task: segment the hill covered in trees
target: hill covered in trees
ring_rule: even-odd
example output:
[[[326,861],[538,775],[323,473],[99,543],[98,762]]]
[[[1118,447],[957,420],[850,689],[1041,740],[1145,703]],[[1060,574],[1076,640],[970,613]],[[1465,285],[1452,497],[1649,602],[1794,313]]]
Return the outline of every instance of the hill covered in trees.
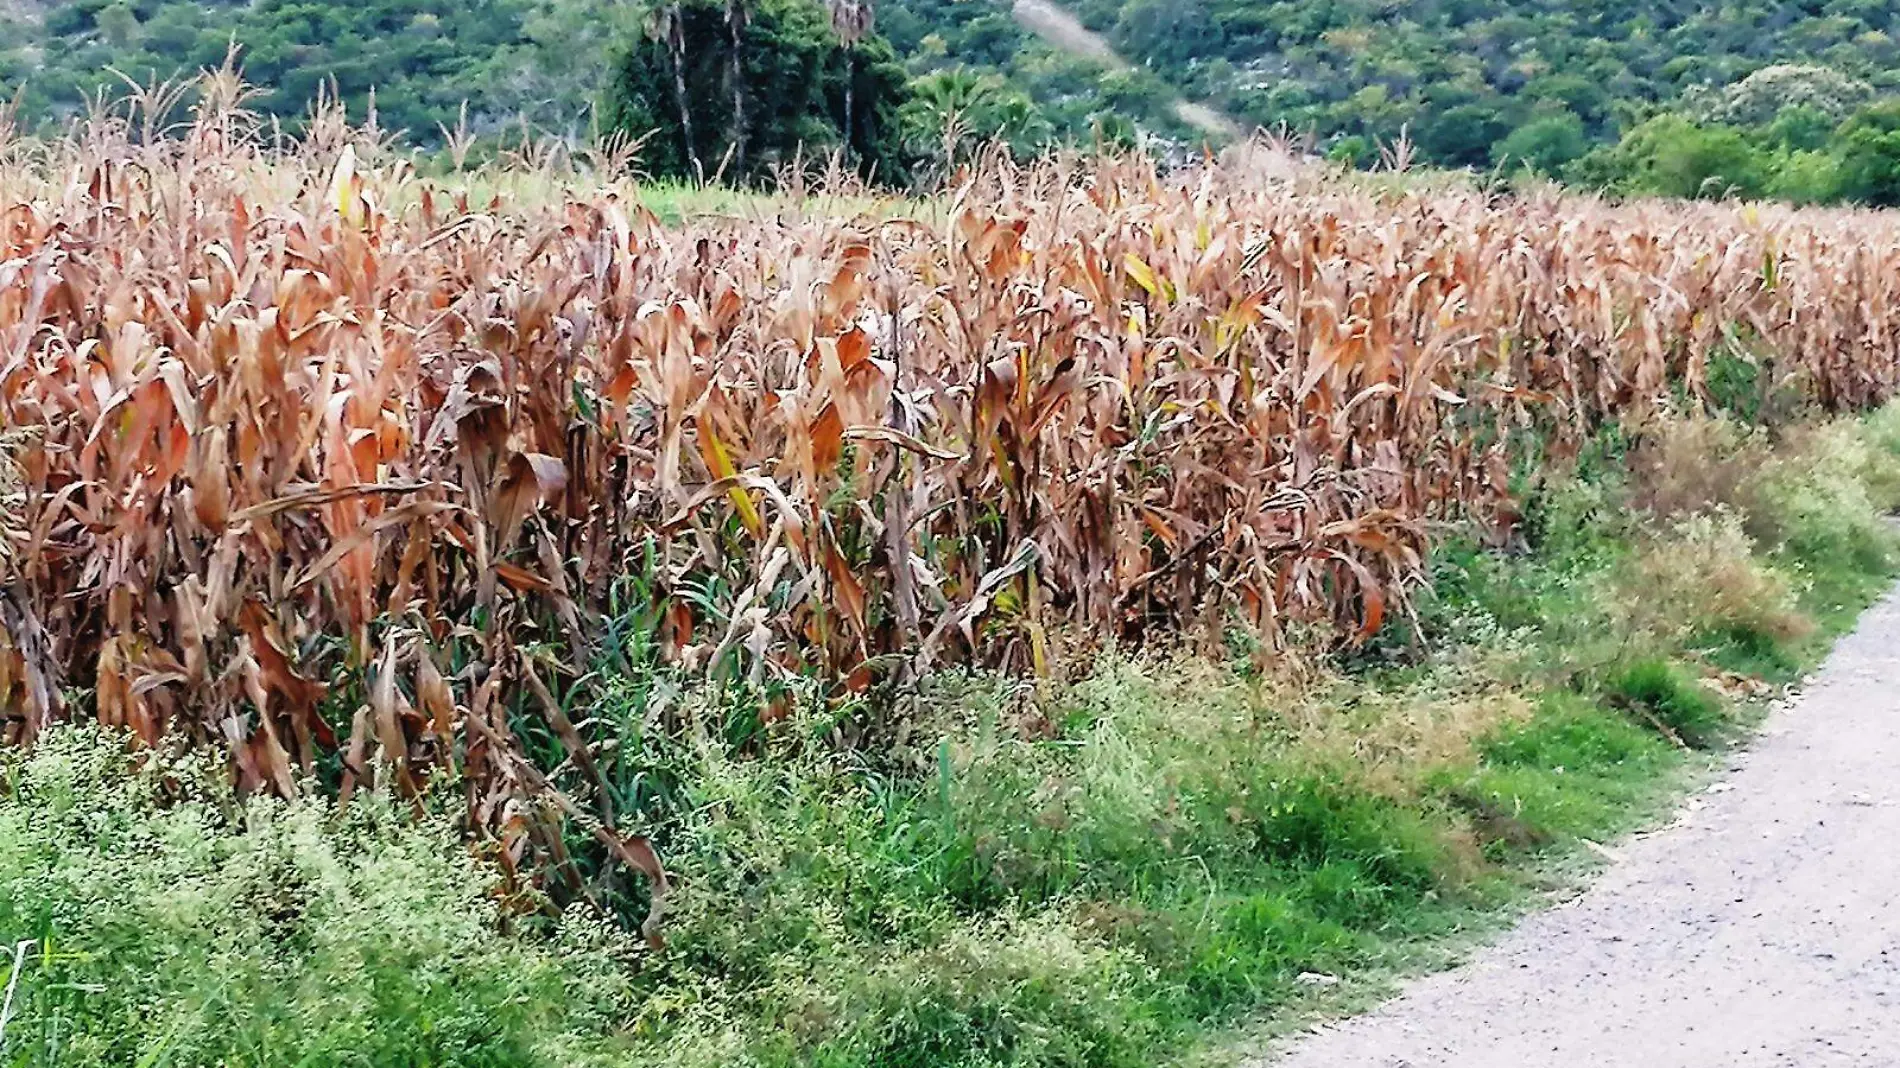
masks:
[[[476,136],[511,134],[526,125],[538,133],[579,139],[597,131],[601,119],[629,118],[626,56],[649,52],[658,25],[692,25],[660,16],[685,6],[607,0],[0,0],[0,99],[17,100],[27,125],[57,124],[83,114],[90,99],[219,65],[235,43],[245,75],[261,91],[252,105],[296,132],[319,92],[331,93],[360,121],[374,108],[379,126],[428,143],[465,118]],[[911,152],[938,151],[945,120],[954,119],[964,143],[1000,137],[1027,151],[1059,139],[1131,141],[1138,127],[1161,134],[1182,133],[1162,105],[1168,96],[1157,75],[1142,69],[1106,74],[1095,64],[1048,47],[1017,25],[1001,0],[909,0],[899,3],[849,5],[864,34],[886,35],[896,47],[898,81],[911,84],[887,103],[903,108]],[[787,45],[788,55],[813,53],[814,41],[755,33],[752,38]],[[792,0],[794,6],[839,10],[841,5]],[[765,6],[755,1],[729,5],[741,14]],[[790,118],[780,135],[800,133]]]
[[[1139,131],[1191,141],[1165,105],[1178,96],[1207,101],[1248,123],[1311,136],[1320,152],[1357,165],[1375,160],[1380,146],[1408,138],[1420,161],[1441,166],[1538,171],[1589,186],[1634,193],[1767,195],[1799,200],[1899,200],[1900,114],[1885,100],[1900,84],[1900,7],[1880,0],[1737,0],[1727,3],[1615,0],[1071,0],[1070,9],[1135,62],[1118,70],[1049,47],[1013,19],[1009,0],[886,0],[848,5],[856,32],[875,35],[877,84],[890,90],[873,105],[898,125],[877,135],[879,159],[928,159],[995,136],[1026,152],[1055,140],[1131,140]],[[359,118],[375,103],[379,124],[428,142],[467,114],[477,135],[522,127],[571,138],[650,117],[654,63],[670,64],[670,47],[653,47],[666,6],[623,0],[12,0],[0,4],[0,92],[19,96],[28,123],[78,115],[90,95],[219,63],[232,42],[241,46],[245,75],[262,89],[256,105],[294,129],[312,97],[329,85]],[[832,124],[831,144],[869,144],[835,102],[828,118],[809,108],[758,135],[793,144]],[[793,54],[818,56],[838,43],[786,41]],[[718,128],[716,94],[708,90],[706,129]],[[730,82],[708,58],[705,85]],[[822,27],[823,20],[795,17],[790,25]],[[717,3],[742,16],[752,3]],[[846,99],[825,88],[812,101]]]
[[[1880,86],[1896,83],[1900,6],[1875,0],[1435,0],[1073,0],[1077,13],[1128,52],[1254,122],[1315,129],[1323,135],[1391,139],[1405,126],[1428,157],[1449,164],[1489,165],[1495,145],[1519,127],[1555,117],[1566,120],[1586,142],[1611,139],[1634,119],[1701,86],[1727,86],[1768,65],[1796,62],[1819,64]]]
[[[607,65],[609,41],[630,24],[627,4],[534,0],[13,0],[0,3],[0,87],[10,99],[17,91],[28,122],[56,121],[82,113],[88,100],[102,92],[116,97],[129,81],[142,85],[220,65],[233,43],[239,47],[244,75],[260,91],[252,106],[296,128],[320,91],[333,91],[359,121],[368,115],[373,94],[379,125],[427,140],[458,121],[465,100],[478,123],[495,128],[521,117],[560,134],[584,130],[585,103]]]

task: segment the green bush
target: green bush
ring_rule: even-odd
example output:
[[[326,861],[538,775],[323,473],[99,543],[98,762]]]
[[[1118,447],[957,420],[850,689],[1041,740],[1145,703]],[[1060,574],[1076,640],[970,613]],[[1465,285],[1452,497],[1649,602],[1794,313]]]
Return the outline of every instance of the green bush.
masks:
[[[67,727],[48,732],[29,756],[9,755],[0,807],[0,937],[36,943],[20,978],[5,1048],[13,1063],[86,1065],[569,1065],[591,1061],[617,1026],[625,963],[621,940],[573,909],[563,926],[547,935],[504,934],[488,882],[445,823],[407,818],[383,797],[359,796],[346,813],[321,800],[228,802],[209,767],[130,753],[127,738],[100,728]]]
[[[1612,703],[1636,713],[1642,721],[1657,727],[1692,748],[1707,749],[1717,744],[1729,734],[1733,727],[1720,698],[1711,693],[1676,664],[1662,658],[1642,658],[1631,664],[1609,682],[1607,692]]]
[[[757,180],[798,162],[819,166],[836,150],[862,175],[883,182],[901,182],[906,175],[899,115],[907,93],[905,72],[885,39],[868,30],[847,44],[834,29],[824,8],[809,0],[760,0],[741,9],[745,17],[736,28],[728,22],[729,8],[715,0],[686,0],[655,12],[664,30],[628,41],[607,91],[605,113],[608,129],[641,141],[641,164],[651,175],[690,180]]]
[[[1868,204],[1888,207],[1900,205],[1900,101],[1888,100],[1864,109],[1841,126],[1835,137],[1839,171],[1839,190],[1846,198]]]
[[[1679,115],[1665,112],[1630,130],[1609,154],[1611,172],[1617,176],[1614,185],[1624,193],[1691,198],[1753,197],[1761,194],[1768,178],[1764,156],[1741,132],[1730,127],[1700,124]]]
[[[1554,174],[1587,152],[1589,145],[1581,119],[1566,110],[1539,116],[1512,131],[1493,146],[1492,153],[1495,164],[1505,168],[1527,167],[1540,174]]]

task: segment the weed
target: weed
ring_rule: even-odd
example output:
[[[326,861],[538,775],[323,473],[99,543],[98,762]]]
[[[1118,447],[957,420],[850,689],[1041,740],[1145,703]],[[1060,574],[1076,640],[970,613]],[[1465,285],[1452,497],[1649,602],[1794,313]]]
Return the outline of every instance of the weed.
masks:
[[[1662,519],[1674,519],[1723,510],[1745,511],[1754,504],[1751,493],[1753,483],[1771,451],[1767,432],[1725,417],[1662,418],[1652,424],[1632,459],[1632,504]]]
[[[557,930],[502,934],[488,881],[442,820],[412,821],[381,796],[359,794],[346,813],[321,800],[231,802],[214,765],[133,754],[125,736],[99,728],[61,727],[47,732],[30,756],[12,755],[0,804],[0,932],[36,942],[36,962],[22,979],[7,1036],[9,1054],[27,1063],[72,1065],[260,1063],[570,1065],[608,1056],[634,950],[582,909],[571,910]]]
[[[1815,625],[1801,610],[1792,582],[1754,550],[1739,518],[1726,511],[1686,515],[1645,540],[1612,574],[1609,589],[1613,609],[1631,633],[1643,635],[1668,647],[1703,650],[1727,666],[1752,669],[1775,677],[1785,677],[1796,666],[1786,652],[1811,635]]]
[[[1661,658],[1647,657],[1634,661],[1610,680],[1606,686],[1607,696],[1614,706],[1628,711],[1672,740],[1695,749],[1710,749],[1732,733],[1734,722],[1724,713],[1722,701],[1677,665]]]

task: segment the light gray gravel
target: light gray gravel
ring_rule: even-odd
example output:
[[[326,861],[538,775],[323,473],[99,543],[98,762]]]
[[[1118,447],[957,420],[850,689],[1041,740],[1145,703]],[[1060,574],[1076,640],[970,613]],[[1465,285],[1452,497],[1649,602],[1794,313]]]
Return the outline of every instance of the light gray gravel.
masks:
[[[1575,902],[1532,917],[1463,967],[1422,980],[1379,1010],[1289,1041],[1273,1068],[1834,1068],[1838,1066],[1900,1066],[1900,594],[1891,594],[1867,614],[1800,697],[1770,715],[1754,745],[1712,787],[1691,799],[1671,827],[1616,847],[1622,858]]]

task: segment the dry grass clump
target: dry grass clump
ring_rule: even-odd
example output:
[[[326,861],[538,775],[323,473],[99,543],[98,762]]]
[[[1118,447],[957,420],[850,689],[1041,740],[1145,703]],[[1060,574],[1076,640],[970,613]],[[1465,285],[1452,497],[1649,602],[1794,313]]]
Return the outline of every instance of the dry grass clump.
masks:
[[[1365,771],[1366,785],[1388,795],[1402,798],[1412,796],[1423,779],[1433,771],[1468,764],[1474,757],[1479,742],[1502,728],[1529,720],[1535,707],[1524,692],[1491,681],[1477,687],[1448,687],[1446,678],[1435,678],[1417,689],[1368,693],[1343,711],[1320,710],[1307,741],[1321,751],[1337,753]]]
[[[1694,513],[1676,521],[1660,534],[1645,541],[1612,578],[1613,604],[1629,633],[1677,645],[1693,646],[1695,635],[1747,636],[1767,647],[1797,641],[1810,633],[1814,625],[1797,604],[1797,591],[1787,577],[1764,563],[1736,514],[1722,511]]]
[[[1662,519],[1673,519],[1727,507],[1748,511],[1755,482],[1774,451],[1764,431],[1724,417],[1698,416],[1657,418],[1648,425],[1632,459],[1631,503]]]
[[[1415,798],[1421,785],[1434,771],[1469,764],[1480,740],[1505,727],[1529,719],[1535,707],[1524,689],[1505,681],[1508,673],[1491,660],[1511,654],[1469,647],[1396,685],[1334,675],[1304,676],[1280,685],[1269,684],[1254,697],[1256,706],[1271,710],[1271,723],[1289,749],[1318,764],[1346,770],[1358,785],[1384,796],[1402,800]]]

